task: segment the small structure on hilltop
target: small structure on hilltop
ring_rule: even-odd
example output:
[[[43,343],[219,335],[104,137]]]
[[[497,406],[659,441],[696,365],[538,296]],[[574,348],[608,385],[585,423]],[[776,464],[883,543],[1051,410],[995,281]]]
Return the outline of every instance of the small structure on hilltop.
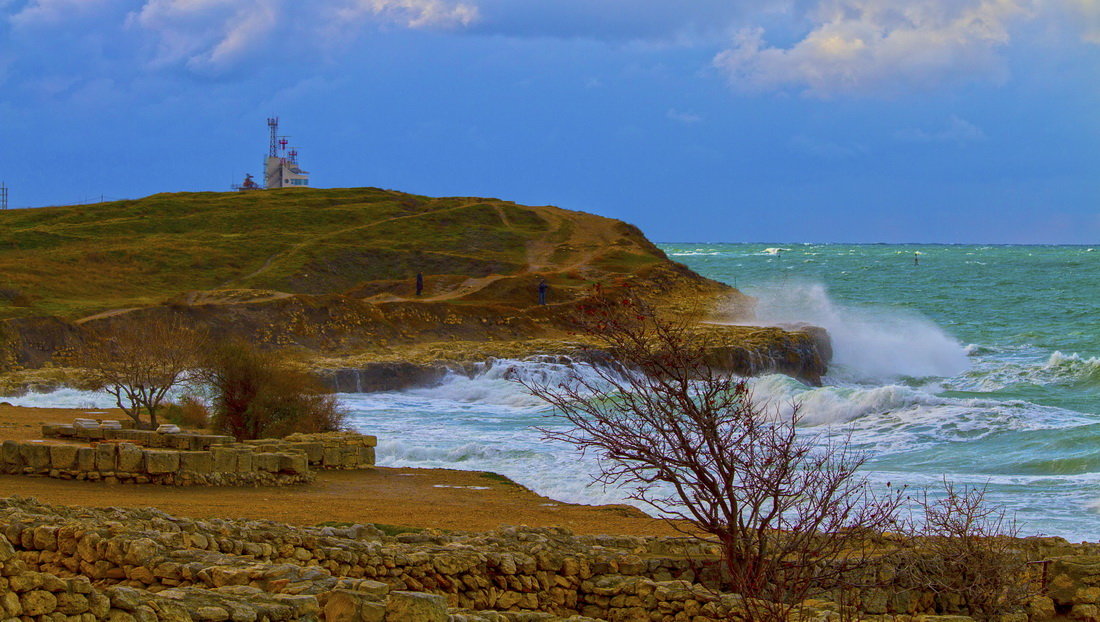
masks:
[[[267,120],[270,132],[269,148],[264,167],[264,188],[269,189],[275,188],[309,186],[309,173],[300,168],[297,161],[297,151],[293,149],[287,151],[288,141],[286,136],[280,136],[278,132],[279,120],[277,116]]]
[[[250,174],[246,174],[244,181],[240,184],[236,184],[232,186],[233,189],[242,192],[244,192],[262,189],[261,186],[254,181],[254,177]]]

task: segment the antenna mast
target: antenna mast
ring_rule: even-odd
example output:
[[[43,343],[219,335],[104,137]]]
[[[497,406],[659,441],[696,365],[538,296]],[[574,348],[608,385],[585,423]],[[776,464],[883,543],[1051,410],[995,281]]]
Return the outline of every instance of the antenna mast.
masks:
[[[267,118],[267,122],[270,131],[269,152],[268,157],[278,157],[279,138],[278,133],[279,117]]]
[[[4,210],[8,209],[8,189],[5,183],[0,182],[0,210]]]

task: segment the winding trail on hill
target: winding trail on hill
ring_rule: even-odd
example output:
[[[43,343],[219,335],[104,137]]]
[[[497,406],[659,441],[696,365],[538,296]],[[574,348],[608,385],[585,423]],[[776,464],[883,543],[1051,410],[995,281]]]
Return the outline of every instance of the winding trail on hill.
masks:
[[[239,285],[258,277],[270,270],[276,264],[290,257],[311,245],[326,239],[396,221],[407,220],[463,209],[482,203],[481,201],[473,201],[454,206],[400,216],[391,217],[330,232],[305,239],[284,250],[271,255],[259,268],[249,274],[229,280],[219,286],[219,288],[226,288]]]
[[[527,244],[525,256],[526,267],[518,274],[530,274],[549,270],[560,271],[581,268],[588,265],[597,254],[596,249],[600,246],[598,236],[591,232],[569,231],[566,241],[554,242],[566,226],[566,221],[550,209],[539,209],[537,213],[547,221],[548,231],[543,237]],[[460,210],[479,205],[483,201],[471,201],[457,205],[418,213],[386,218],[337,230],[302,240],[268,257],[262,265],[248,274],[231,279],[220,285],[219,289],[234,287],[247,287],[246,283],[265,274],[282,262],[307,248],[324,240],[367,229],[395,221],[408,220]],[[471,277],[452,290],[420,298],[424,301],[441,301],[462,298],[482,290],[496,282],[517,275],[505,275],[495,274],[483,277]],[[573,251],[568,264],[556,264],[551,260],[562,245]],[[515,230],[514,226],[501,206],[493,205],[505,228]],[[106,317],[102,314],[87,319]],[[585,249],[577,252],[578,247]]]

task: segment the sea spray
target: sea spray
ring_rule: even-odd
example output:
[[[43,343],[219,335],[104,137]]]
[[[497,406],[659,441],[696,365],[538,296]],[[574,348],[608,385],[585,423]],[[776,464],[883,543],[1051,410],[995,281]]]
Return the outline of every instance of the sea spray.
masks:
[[[902,377],[924,378],[956,376],[969,367],[966,347],[930,320],[916,312],[894,308],[838,304],[830,297],[827,287],[821,283],[791,282],[754,288],[747,291],[760,300],[756,309],[758,323],[769,325],[807,323],[823,327],[829,332],[833,346],[832,376],[840,380],[879,381]]]

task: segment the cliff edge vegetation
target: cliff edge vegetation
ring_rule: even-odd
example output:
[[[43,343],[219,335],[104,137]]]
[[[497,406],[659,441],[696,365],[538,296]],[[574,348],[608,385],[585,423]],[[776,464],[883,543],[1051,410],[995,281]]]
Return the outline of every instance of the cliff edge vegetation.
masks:
[[[640,292],[667,312],[710,320],[720,302],[725,322],[751,317],[753,300],[735,289],[700,276],[668,258],[635,227],[624,222],[549,206],[525,206],[497,199],[463,197],[433,198],[374,188],[326,189],[303,188],[235,193],[174,193],[100,204],[13,210],[0,213],[0,342],[7,342],[0,364],[15,370],[51,365],[80,342],[85,328],[137,321],[161,314],[183,315],[217,335],[233,335],[269,345],[297,349],[311,366],[334,370],[381,360],[425,362],[567,351],[577,340],[569,331],[567,317],[595,289]],[[759,367],[762,360],[776,361],[789,372],[812,379],[821,373],[828,356],[814,345],[822,340],[809,333],[761,328],[723,327],[723,346],[742,353],[732,357]],[[539,282],[546,280],[548,305],[538,305]],[[423,292],[416,293],[416,274],[423,274]]]

